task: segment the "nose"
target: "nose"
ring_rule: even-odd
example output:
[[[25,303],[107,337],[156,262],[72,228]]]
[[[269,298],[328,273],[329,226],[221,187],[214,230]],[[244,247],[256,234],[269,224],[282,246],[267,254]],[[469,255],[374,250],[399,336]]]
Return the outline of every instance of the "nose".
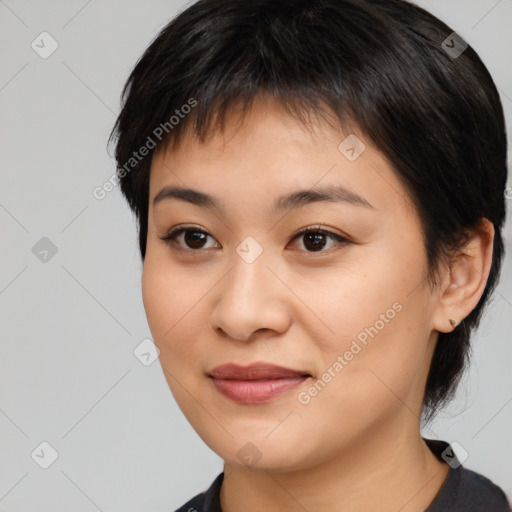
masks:
[[[235,253],[233,257],[231,269],[216,289],[216,295],[211,320],[212,328],[222,336],[247,342],[255,338],[258,332],[270,331],[275,334],[282,334],[289,329],[291,321],[291,293],[283,282],[275,275],[279,273],[271,267],[263,253],[256,261],[249,263]]]

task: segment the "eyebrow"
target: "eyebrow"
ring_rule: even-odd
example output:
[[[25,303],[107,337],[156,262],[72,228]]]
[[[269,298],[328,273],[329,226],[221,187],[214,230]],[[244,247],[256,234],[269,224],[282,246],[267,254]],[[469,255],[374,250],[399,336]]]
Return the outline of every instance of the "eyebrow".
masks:
[[[277,213],[283,210],[296,208],[310,203],[326,201],[331,202],[344,203],[357,206],[362,206],[371,209],[376,209],[367,200],[358,194],[340,185],[332,185],[306,190],[299,190],[289,194],[278,197],[272,206],[271,213]],[[184,201],[197,206],[214,209],[220,212],[224,209],[220,200],[206,193],[193,189],[174,186],[165,186],[156,195],[153,200],[153,206],[164,200],[174,199]]]

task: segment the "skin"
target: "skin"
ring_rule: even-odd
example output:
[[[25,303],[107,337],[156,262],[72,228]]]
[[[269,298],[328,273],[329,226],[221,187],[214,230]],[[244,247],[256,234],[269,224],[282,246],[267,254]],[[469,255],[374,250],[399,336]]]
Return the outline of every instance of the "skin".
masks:
[[[225,133],[216,133],[203,145],[190,134],[176,147],[169,146],[154,155],[151,168],[147,251],[142,274],[142,290],[145,309],[167,382],[183,414],[207,445],[223,459],[225,476],[220,495],[222,511],[313,511],[337,510],[422,511],[431,503],[446,478],[450,466],[437,460],[421,438],[419,421],[426,379],[438,333],[451,331],[450,318],[460,321],[476,306],[485,286],[491,263],[493,227],[484,220],[458,259],[444,266],[438,286],[433,291],[426,282],[427,263],[419,219],[408,193],[382,154],[360,133],[353,131],[367,147],[355,161],[349,161],[337,148],[347,135],[315,118],[312,132],[304,129],[275,102],[259,98],[241,125],[236,115],[228,115]],[[226,361],[245,365],[258,360],[303,370],[314,377],[269,403],[255,405],[237,404],[219,393],[205,373]],[[329,184],[342,185],[364,197],[374,208],[339,202],[317,202],[275,214],[269,212],[274,199],[284,194]],[[299,402],[297,394],[308,390],[367,327],[371,326],[397,302],[401,308],[307,405]],[[224,206],[223,212],[170,198],[153,205],[153,198],[167,184],[191,188],[216,196]],[[316,225],[347,238],[351,242],[342,245],[327,236],[322,251],[313,251],[304,236],[292,239],[299,229]],[[182,235],[172,244],[160,239],[180,225],[209,232],[202,249],[188,247]],[[235,250],[248,235],[254,238],[264,251],[253,263],[247,263]],[[242,447],[261,456],[250,466],[236,454]]]

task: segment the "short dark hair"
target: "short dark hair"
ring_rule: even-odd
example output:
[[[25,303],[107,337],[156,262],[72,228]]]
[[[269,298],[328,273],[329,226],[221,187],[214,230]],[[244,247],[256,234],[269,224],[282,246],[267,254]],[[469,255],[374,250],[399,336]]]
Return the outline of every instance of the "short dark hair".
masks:
[[[405,0],[200,0],[184,10],[164,27],[135,65],[121,94],[122,109],[109,138],[117,137],[115,153],[120,187],[138,221],[140,253],[144,262],[147,234],[150,165],[155,148],[144,159],[133,160],[133,152],[158,138],[157,150],[171,141],[177,145],[184,131],[189,130],[201,141],[224,127],[225,115],[241,105],[240,113],[244,114],[258,95],[274,98],[304,126],[311,113],[334,119],[343,127],[354,126],[386,156],[411,195],[422,224],[431,287],[436,284],[441,258],[464,246],[470,229],[476,227],[482,217],[491,220],[495,230],[492,265],[484,292],[475,309],[450,333],[440,333],[428,377],[423,403],[423,419],[429,422],[452,397],[469,360],[470,332],[478,326],[483,308],[497,284],[504,249],[501,230],[505,217],[505,189],[507,177],[507,143],[504,116],[497,88],[484,64],[470,45],[459,55],[447,51],[455,45],[453,30],[427,11]]]

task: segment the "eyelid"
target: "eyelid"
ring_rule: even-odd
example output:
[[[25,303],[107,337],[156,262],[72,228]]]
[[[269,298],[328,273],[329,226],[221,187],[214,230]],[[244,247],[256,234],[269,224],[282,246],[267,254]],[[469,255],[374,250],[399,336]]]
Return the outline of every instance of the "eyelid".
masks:
[[[312,232],[318,232],[341,239],[349,240],[347,236],[333,232],[331,229],[319,224],[313,225],[299,229],[293,236],[292,234],[292,240],[298,236],[305,233]]]
[[[200,232],[208,235],[211,236],[209,232],[208,232],[202,228],[197,226],[193,226],[185,225],[183,226],[181,225],[174,228],[174,227],[169,230],[167,234],[162,237],[158,237],[161,238],[159,239],[166,240],[184,231],[188,231],[188,230],[196,232]]]

